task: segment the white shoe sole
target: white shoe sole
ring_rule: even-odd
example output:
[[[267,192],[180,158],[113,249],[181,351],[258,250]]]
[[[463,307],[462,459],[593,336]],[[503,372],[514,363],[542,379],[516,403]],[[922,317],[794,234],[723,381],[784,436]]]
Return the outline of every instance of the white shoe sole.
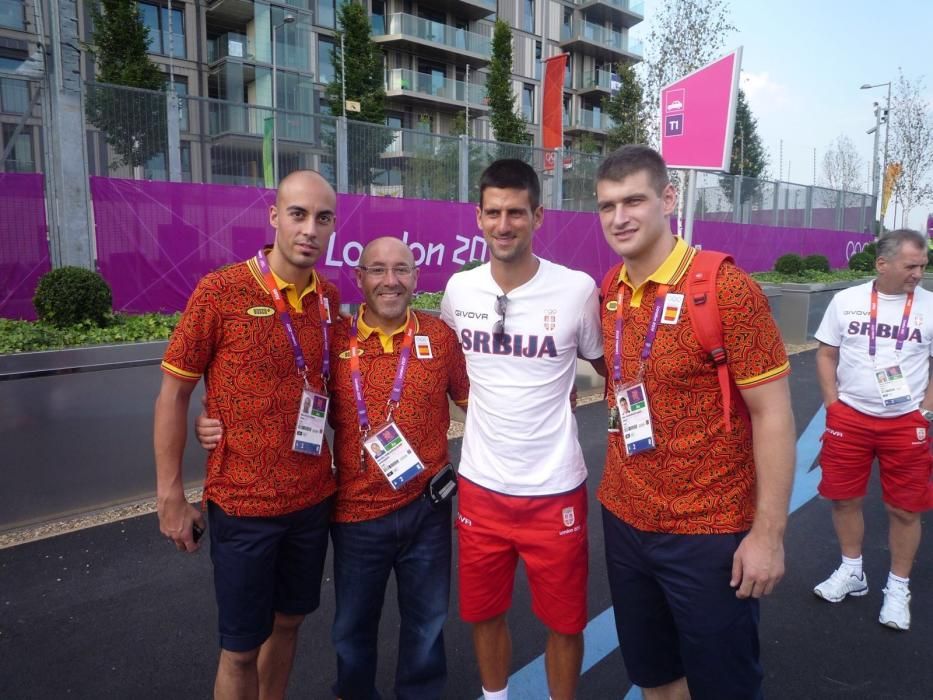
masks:
[[[880,624],[895,630],[902,631],[909,631],[909,624],[903,627],[899,625],[893,620],[885,621],[879,619]]]
[[[866,595],[869,591],[867,586],[864,588],[849,592],[838,598],[831,598],[825,596],[815,588],[813,592],[816,596],[828,602],[835,603],[841,602],[847,597],[860,597]]]

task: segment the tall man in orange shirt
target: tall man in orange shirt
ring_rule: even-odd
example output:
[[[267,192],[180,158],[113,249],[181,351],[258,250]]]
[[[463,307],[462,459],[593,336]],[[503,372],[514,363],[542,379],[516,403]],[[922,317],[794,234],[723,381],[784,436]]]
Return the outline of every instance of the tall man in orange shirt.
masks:
[[[620,427],[610,433],[604,475],[597,494],[603,506],[607,566],[620,644],[630,681],[642,687],[646,699],[750,699],[760,697],[762,673],[758,651],[758,598],[769,593],[784,573],[783,537],[794,468],[794,426],[787,379],[789,364],[766,300],[758,285],[729,261],[720,268],[716,287],[729,370],[748,409],[748,421],[736,412],[726,425],[716,367],[699,346],[684,299],[685,285],[696,251],[670,232],[670,218],[678,200],[661,156],[645,146],[626,146],[609,155],[599,168],[596,183],[598,211],[605,239],[626,262],[602,301],[602,321],[609,377],[610,408],[624,413]]]
[[[208,458],[203,496],[209,521],[221,650],[214,691],[216,698],[284,698],[294,656],[298,629],[305,615],[318,608],[333,493],[336,489],[329,449],[322,438],[323,418],[312,408],[326,402],[326,382],[330,361],[330,315],[340,307],[336,288],[316,274],[314,267],[335,229],[336,194],[316,171],[297,171],[282,180],[268,218],[276,234],[273,245],[260,250],[254,258],[208,274],[198,284],[171,339],[162,364],[163,380],[155,408],[154,436],[160,529],[181,551],[196,552],[205,517],[184,499],[182,461],[190,396],[200,377],[205,377],[207,410],[231,427]]]

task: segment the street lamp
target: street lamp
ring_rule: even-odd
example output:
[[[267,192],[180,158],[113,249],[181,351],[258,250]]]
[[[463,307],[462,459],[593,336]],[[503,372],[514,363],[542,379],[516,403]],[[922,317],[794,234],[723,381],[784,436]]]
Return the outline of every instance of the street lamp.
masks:
[[[880,182],[887,170],[889,125],[891,101],[891,81],[878,84],[871,84],[865,83],[860,86],[861,90],[887,86],[887,93],[886,108],[884,113],[885,133],[885,138],[883,152],[882,168],[880,173],[875,173],[873,180],[873,192],[879,207],[879,220],[881,215],[880,199],[878,195],[881,186]],[[881,118],[878,107],[876,102],[876,125],[874,129],[868,131],[869,134],[875,133],[874,149],[873,156],[873,167],[877,167],[878,151],[878,134],[877,129],[880,128]],[[879,225],[883,227],[883,221],[879,221]]]
[[[272,31],[272,110],[273,114],[272,135],[272,146],[273,174],[274,186],[277,187],[279,182],[278,167],[277,120],[277,85],[276,80],[277,70],[276,37],[277,30],[289,24],[294,23],[296,19],[294,15],[289,14],[285,14],[281,23],[273,26]]]

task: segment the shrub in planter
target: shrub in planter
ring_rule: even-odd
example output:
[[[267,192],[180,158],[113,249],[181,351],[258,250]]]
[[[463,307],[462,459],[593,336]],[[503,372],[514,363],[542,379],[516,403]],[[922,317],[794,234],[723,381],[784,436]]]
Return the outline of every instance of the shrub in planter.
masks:
[[[876,243],[870,243],[863,248],[863,252],[870,254],[873,258],[877,257],[877,252]]]
[[[823,272],[830,272],[830,267],[829,262],[827,257],[822,255],[816,254],[807,256],[803,260],[803,270],[813,270]]]
[[[112,312],[112,292],[105,280],[97,273],[83,268],[67,266],[53,270],[42,277],[39,282],[32,302],[40,320],[58,327],[66,327],[88,321],[98,326],[104,326]]]
[[[774,269],[777,272],[788,275],[797,275],[803,270],[803,260],[799,255],[793,254],[786,254],[779,257],[775,262]]]
[[[849,260],[849,269],[852,270],[864,272],[873,272],[875,269],[875,257],[871,254],[863,251],[852,256]]]
[[[456,272],[461,272],[469,270],[475,268],[484,264],[483,260],[472,260],[463,264]]]

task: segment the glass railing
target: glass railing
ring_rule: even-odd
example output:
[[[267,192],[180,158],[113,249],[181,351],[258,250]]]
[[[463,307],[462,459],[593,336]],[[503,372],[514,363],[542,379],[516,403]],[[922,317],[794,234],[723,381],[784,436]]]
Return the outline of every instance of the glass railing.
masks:
[[[245,59],[249,57],[255,58],[255,46],[248,39],[246,35],[234,33],[228,33],[215,38],[208,42],[208,62],[211,63],[228,57]]]
[[[422,73],[406,69],[393,69],[388,72],[386,90],[406,90],[454,101],[466,101],[472,104],[481,104],[485,98],[486,94],[485,86],[466,83],[462,81],[448,79],[432,74]]]
[[[396,13],[386,16],[384,34],[392,34],[405,35],[441,44],[449,48],[476,53],[488,56],[491,51],[491,39],[486,36],[445,24],[402,13]],[[374,26],[374,33],[379,28]]]
[[[642,16],[644,16],[644,4],[642,1],[622,0],[601,0],[602,3],[612,6],[618,9]],[[593,0],[574,0],[575,5],[586,5],[595,1]]]
[[[598,110],[593,110],[581,109],[573,121],[574,125],[580,128],[604,130],[609,130],[614,126],[614,122],[610,116]]]
[[[635,39],[631,39],[624,33],[608,29],[600,25],[585,21],[579,21],[569,26],[564,24],[561,29],[561,40],[566,41],[574,39],[583,39],[592,43],[602,45],[612,50],[642,56],[642,41]]]
[[[260,137],[264,135],[266,122],[273,114],[271,109],[244,104],[238,104],[211,102],[209,106],[209,128],[211,136],[232,135],[246,135]],[[315,116],[309,114],[278,111],[278,139],[313,141]]]
[[[582,77],[580,87],[583,89],[590,89],[597,88],[606,90],[610,90],[611,86],[611,72],[604,70],[592,70],[584,73]]]

